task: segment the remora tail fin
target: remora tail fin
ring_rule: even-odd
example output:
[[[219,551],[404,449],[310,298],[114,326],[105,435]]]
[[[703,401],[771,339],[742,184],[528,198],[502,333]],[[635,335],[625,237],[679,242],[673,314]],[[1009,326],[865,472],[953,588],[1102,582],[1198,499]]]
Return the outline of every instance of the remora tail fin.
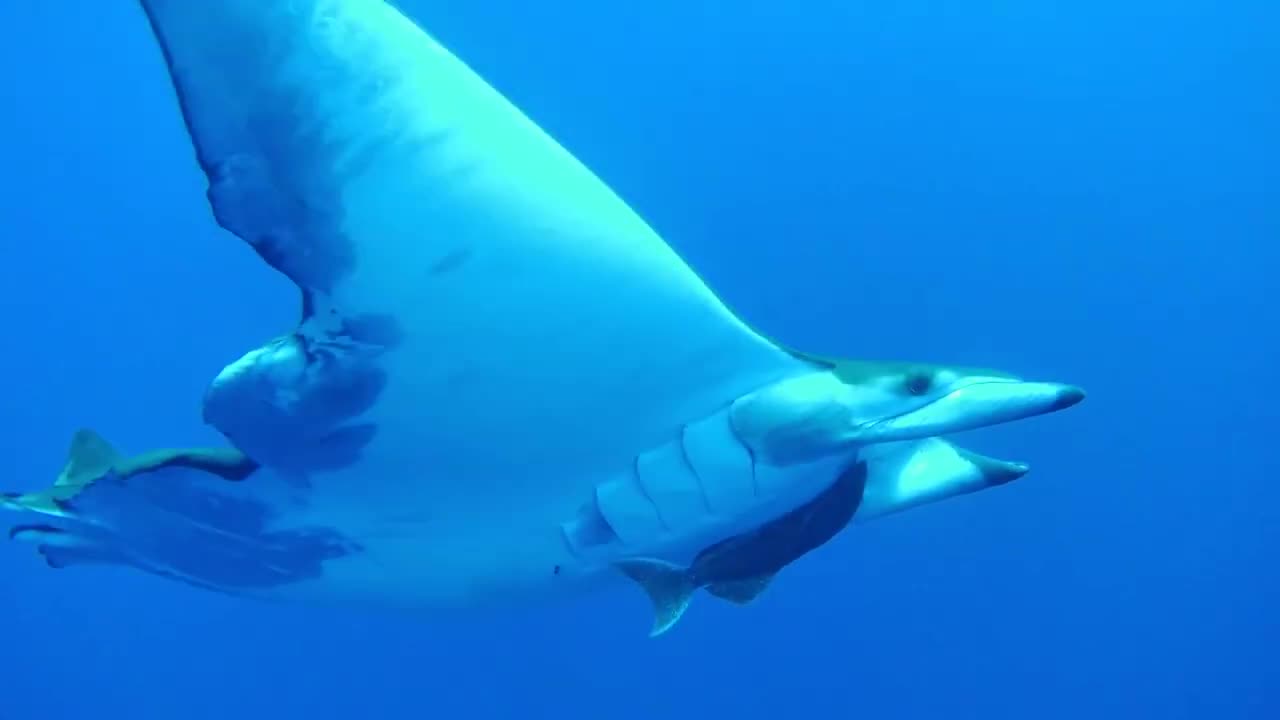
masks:
[[[52,485],[42,490],[25,493],[0,493],[0,506],[15,511],[32,511],[49,515],[64,515],[65,503],[72,500],[89,486],[110,474],[124,461],[112,445],[94,431],[86,428],[81,428],[74,433],[70,442],[65,463]]]
[[[698,586],[691,578],[686,568],[663,560],[646,558],[637,558],[618,561],[613,566],[641,587],[648,595],[654,610],[654,620],[649,637],[661,635],[674,626],[687,609]]]
[[[104,476],[123,460],[123,456],[106,440],[96,432],[87,428],[81,428],[74,433],[69,446],[67,460],[55,483],[55,486],[71,485],[82,486]]]

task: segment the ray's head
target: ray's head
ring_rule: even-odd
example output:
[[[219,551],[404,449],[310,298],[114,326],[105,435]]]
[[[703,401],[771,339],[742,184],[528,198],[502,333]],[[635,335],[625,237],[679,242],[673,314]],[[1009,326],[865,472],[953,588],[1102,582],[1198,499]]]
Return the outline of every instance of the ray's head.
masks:
[[[1025,380],[1003,371],[931,364],[859,361],[841,361],[832,370],[847,388],[847,405],[856,414],[848,440],[863,443],[916,439],[975,429],[1066,409],[1082,401],[1085,395],[1080,388],[1067,384]]]

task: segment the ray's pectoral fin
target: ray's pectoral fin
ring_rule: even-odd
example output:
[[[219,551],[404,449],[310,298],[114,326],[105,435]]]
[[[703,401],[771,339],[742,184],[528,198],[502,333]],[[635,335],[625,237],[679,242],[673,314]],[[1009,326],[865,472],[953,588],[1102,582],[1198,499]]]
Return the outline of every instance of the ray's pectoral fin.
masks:
[[[649,637],[655,637],[668,631],[678,622],[687,609],[698,586],[691,577],[687,569],[676,564],[658,559],[636,558],[615,562],[614,566],[643,589],[652,603],[655,616]]]

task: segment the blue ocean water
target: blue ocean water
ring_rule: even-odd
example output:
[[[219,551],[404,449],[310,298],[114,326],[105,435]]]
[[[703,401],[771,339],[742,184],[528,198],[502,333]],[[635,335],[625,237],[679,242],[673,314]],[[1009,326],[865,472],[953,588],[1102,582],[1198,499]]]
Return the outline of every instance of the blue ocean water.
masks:
[[[1280,718],[1280,504],[1274,279],[1280,261],[1280,45],[1272,2],[870,2],[722,0],[621,3],[404,0],[398,4],[614,186],[745,316],[789,344],[833,353],[993,366],[1085,386],[1090,399],[1070,411],[972,434],[966,445],[1033,464],[1025,480],[853,529],[791,567],[757,603],[742,609],[700,598],[674,633],[648,640],[648,606],[639,592],[449,619],[392,617],[237,600],[115,568],[48,570],[25,545],[0,544],[0,617],[7,619],[0,718],[418,718],[423,716],[609,718],[695,717]],[[6,458],[5,488],[37,489],[58,471],[72,430],[89,424],[126,449],[219,441],[199,420],[200,393],[222,365],[296,321],[296,290],[213,222],[164,69],[137,3],[9,0],[1,5],[0,305],[6,317],[0,447]]]

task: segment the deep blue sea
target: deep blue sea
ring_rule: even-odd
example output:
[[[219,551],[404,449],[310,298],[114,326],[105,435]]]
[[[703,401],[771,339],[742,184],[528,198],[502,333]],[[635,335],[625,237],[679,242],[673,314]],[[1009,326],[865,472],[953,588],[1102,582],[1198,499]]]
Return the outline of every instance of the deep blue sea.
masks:
[[[608,181],[750,322],[789,344],[835,354],[986,366],[1084,386],[1090,397],[1073,410],[970,434],[968,447],[1032,463],[1026,479],[851,529],[789,568],[757,603],[741,608],[700,597],[674,632],[651,641],[647,601],[630,586],[554,605],[490,610],[445,620],[273,604],[214,594],[121,568],[48,569],[27,545],[0,542],[1,720],[300,718],[546,718],[608,720],[707,718],[1150,718],[1154,720],[1280,718],[1280,302],[1280,6],[1263,0],[1138,2],[773,0],[651,0],[647,2],[399,1],[398,5]],[[222,442],[200,419],[200,395],[219,368],[297,322],[297,290],[214,222],[160,54],[136,1],[2,0],[0,13],[0,301],[4,319],[0,428],[4,490],[37,490],[57,474],[73,430],[91,425],[124,449]]]

